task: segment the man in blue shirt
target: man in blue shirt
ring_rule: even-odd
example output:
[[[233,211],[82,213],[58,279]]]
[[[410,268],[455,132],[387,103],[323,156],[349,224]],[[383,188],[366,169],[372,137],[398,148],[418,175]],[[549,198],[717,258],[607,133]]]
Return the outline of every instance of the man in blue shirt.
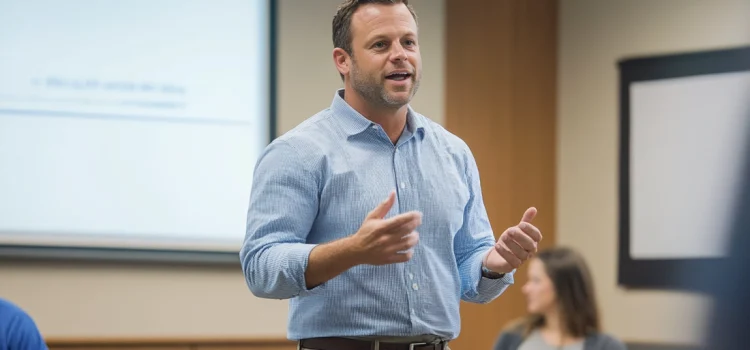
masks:
[[[47,346],[34,321],[26,312],[16,305],[4,299],[0,299],[0,350],[46,350]]]
[[[496,243],[483,202],[477,166],[469,148],[461,139],[413,110],[408,103],[417,91],[422,72],[416,16],[406,0],[348,0],[340,6],[333,21],[334,63],[346,86],[335,93],[331,106],[270,143],[256,164],[248,213],[246,239],[239,255],[247,283],[254,296],[290,300],[288,335],[304,349],[446,349],[445,343],[458,336],[460,326],[459,301],[489,303],[513,283],[513,271],[535,253],[542,234],[531,223],[537,209],[529,208],[516,226],[506,229]]]

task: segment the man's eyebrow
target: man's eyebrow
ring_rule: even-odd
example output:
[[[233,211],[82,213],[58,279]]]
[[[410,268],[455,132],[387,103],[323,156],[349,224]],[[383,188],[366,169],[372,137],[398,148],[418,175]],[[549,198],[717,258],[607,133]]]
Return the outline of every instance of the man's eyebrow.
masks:
[[[381,40],[388,40],[388,35],[384,34],[378,34],[368,39],[366,42],[367,45],[370,45]],[[401,38],[407,37],[408,38],[415,38],[417,34],[411,31],[410,31],[402,33],[402,34],[398,36]]]
[[[369,44],[376,42],[381,40],[388,39],[388,36],[384,34],[378,34],[369,39],[367,42]]]

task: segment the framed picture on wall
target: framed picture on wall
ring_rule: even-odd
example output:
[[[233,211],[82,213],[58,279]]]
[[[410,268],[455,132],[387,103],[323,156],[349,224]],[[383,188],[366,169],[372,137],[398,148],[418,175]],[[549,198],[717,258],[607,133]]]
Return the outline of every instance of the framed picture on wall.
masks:
[[[744,153],[750,124],[750,47],[727,49],[624,59],[618,63],[620,84],[619,252],[618,284],[630,288],[680,289],[695,285],[687,281],[700,277],[697,271],[708,271],[727,256],[730,230],[735,211],[742,166],[750,157]]]

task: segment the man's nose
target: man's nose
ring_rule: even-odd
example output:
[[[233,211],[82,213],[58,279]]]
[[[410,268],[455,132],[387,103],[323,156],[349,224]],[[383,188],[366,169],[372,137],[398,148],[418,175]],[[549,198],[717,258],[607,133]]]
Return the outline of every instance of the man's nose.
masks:
[[[392,60],[399,61],[405,61],[407,57],[406,52],[402,45],[399,43],[397,43],[392,46],[392,53],[391,51],[392,56]]]

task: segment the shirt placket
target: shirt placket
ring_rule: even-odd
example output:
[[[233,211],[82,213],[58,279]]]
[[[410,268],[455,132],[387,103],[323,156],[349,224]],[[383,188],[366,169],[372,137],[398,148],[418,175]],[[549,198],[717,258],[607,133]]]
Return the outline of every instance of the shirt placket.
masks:
[[[393,170],[397,196],[398,197],[399,213],[406,213],[414,208],[414,188],[410,182],[409,171],[409,140],[405,140],[393,148]],[[421,311],[422,306],[421,299],[421,288],[418,270],[417,256],[416,255],[409,261],[402,264],[402,280],[405,285],[407,293],[408,309],[409,317],[412,328],[416,327],[420,324],[418,315]]]

